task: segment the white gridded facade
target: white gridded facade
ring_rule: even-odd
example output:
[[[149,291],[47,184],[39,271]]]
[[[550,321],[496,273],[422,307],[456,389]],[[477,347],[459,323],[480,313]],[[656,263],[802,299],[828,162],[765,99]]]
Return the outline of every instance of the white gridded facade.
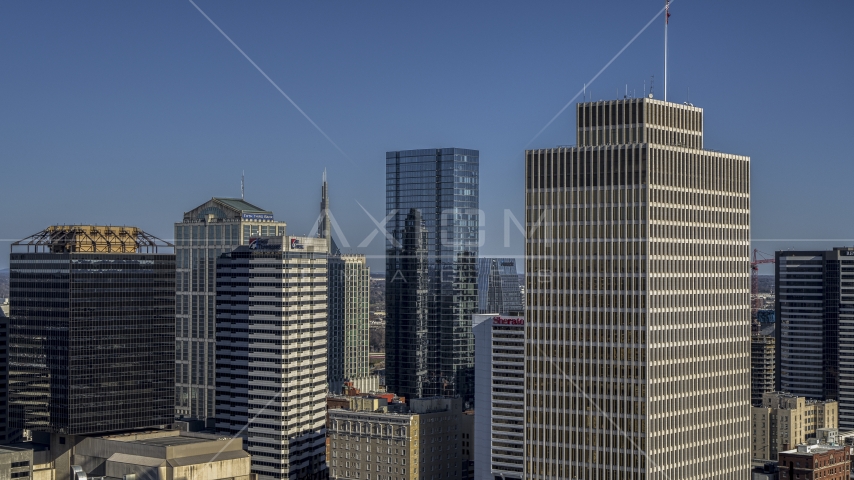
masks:
[[[524,318],[502,316],[495,314],[479,314],[473,316],[473,329],[475,337],[475,480],[492,480],[497,477],[504,479],[523,479],[524,453],[524,399],[525,335]]]
[[[578,104],[579,146],[526,152],[526,272],[528,297],[526,319],[526,478],[631,479],[745,479],[750,474],[749,158],[702,150],[702,109],[647,98]]]
[[[241,247],[217,262],[217,366],[216,427],[218,432],[243,437],[252,457],[252,471],[260,479],[325,479],[325,425],[327,374],[327,271],[326,242],[322,239],[283,236],[279,249],[263,250]],[[294,239],[299,248],[288,249]]]
[[[369,353],[369,295],[370,271],[364,255],[338,255],[329,257],[329,352],[328,357],[330,390],[340,394],[343,381],[364,378],[370,376]]]
[[[242,211],[230,206],[235,203],[239,209],[245,202],[234,199],[219,199],[215,198],[184,214],[184,222],[175,224],[176,282],[176,414],[204,420],[214,417],[215,378],[215,283],[216,260],[219,256],[247,243],[250,237],[273,235],[286,235],[286,223],[269,220],[248,221],[243,219]]]

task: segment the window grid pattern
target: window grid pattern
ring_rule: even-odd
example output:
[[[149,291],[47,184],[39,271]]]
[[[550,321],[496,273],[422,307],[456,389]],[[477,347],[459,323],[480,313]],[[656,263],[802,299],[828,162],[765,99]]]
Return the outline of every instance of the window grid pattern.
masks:
[[[587,145],[526,152],[526,283],[527,301],[526,430],[526,479],[557,478],[613,479],[747,477],[749,469],[750,360],[749,341],[749,158],[681,146],[671,142],[618,144],[584,139],[583,126],[578,136]],[[649,115],[660,107],[656,121],[667,126],[692,111],[656,100],[636,99],[610,103],[615,109]],[[578,105],[579,114],[603,106],[599,103]],[[604,122],[621,126],[619,118],[605,117]],[[691,119],[701,135],[702,117]]]

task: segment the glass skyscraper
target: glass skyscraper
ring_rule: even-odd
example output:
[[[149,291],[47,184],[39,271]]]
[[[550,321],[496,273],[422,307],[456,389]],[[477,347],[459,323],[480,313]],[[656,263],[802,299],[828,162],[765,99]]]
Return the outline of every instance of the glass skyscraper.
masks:
[[[133,227],[76,226],[54,226],[13,244],[10,259],[10,333],[9,370],[10,416],[12,427],[55,434],[80,435],[165,426],[174,422],[175,324],[175,258],[170,245]]]
[[[184,214],[182,223],[175,223],[175,238],[177,263],[176,330],[176,414],[209,421],[214,417],[215,313],[215,262],[218,257],[248,243],[251,237],[285,235],[286,223],[274,221],[273,212],[264,210],[239,198],[219,198],[215,197]]]
[[[516,262],[514,258],[480,258],[478,262],[478,305],[479,313],[495,313],[521,315],[524,310],[524,306],[520,281],[516,267]]]
[[[406,281],[396,269],[404,252],[403,239],[406,221],[412,209],[418,210],[426,230],[426,241],[428,276],[427,341],[427,383],[422,390],[425,396],[459,394],[469,401],[473,394],[473,343],[471,315],[477,312],[477,292],[479,152],[475,150],[447,148],[387,152],[386,160],[386,210],[388,230],[393,239],[387,239],[386,286],[390,289],[395,282]],[[394,338],[396,329],[406,328],[400,323],[403,319],[389,315],[387,319],[387,338]],[[404,346],[386,342],[387,355],[395,358],[395,350]],[[396,312],[395,296],[387,296],[387,312]],[[387,378],[387,388],[392,392],[397,386],[394,377]]]

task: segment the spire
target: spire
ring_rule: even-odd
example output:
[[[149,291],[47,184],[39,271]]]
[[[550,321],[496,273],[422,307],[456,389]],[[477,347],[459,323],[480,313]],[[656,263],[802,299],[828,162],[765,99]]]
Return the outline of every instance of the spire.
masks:
[[[328,195],[328,190],[326,174],[326,169],[324,169],[322,180],[321,202],[320,206],[321,212],[320,222],[318,224],[318,237],[323,238],[327,240],[327,250],[329,255],[338,255],[341,253],[334,241],[332,237],[331,216]]]

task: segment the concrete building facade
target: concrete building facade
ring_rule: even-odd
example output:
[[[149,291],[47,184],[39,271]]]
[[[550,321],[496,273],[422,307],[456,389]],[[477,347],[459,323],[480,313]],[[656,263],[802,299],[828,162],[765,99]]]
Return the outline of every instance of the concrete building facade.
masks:
[[[763,395],[760,406],[753,406],[751,414],[751,429],[752,437],[751,458],[763,460],[777,460],[780,452],[787,451],[817,435],[821,429],[837,429],[839,416],[837,401],[811,400],[785,393],[771,392]]]
[[[776,384],[775,380],[776,356],[775,338],[771,336],[758,333],[754,333],[751,337],[751,401],[752,405],[757,406],[762,403],[762,399],[764,395],[775,391]]]
[[[348,479],[379,480],[399,479],[406,480],[418,480],[461,479],[468,460],[461,455],[462,435],[462,401],[458,398],[437,398],[408,399],[409,411],[392,412],[380,410],[352,410],[338,409],[330,411],[330,460],[329,471],[331,480]]]
[[[748,478],[750,467],[750,428],[749,158],[703,149],[703,109],[649,98],[577,103],[577,146],[526,151],[526,347],[526,387],[525,478],[644,479]]]
[[[287,236],[249,238],[249,243],[221,256],[217,262],[216,431],[246,439],[252,459],[252,471],[262,479],[323,479],[326,475],[325,459],[327,368],[327,249],[325,239]]]
[[[525,317],[511,317],[494,314],[479,314],[473,316],[472,324],[475,337],[475,417],[474,434],[475,478],[479,480],[508,479],[522,479],[524,474],[524,422],[525,408],[524,401],[525,379],[524,375],[525,361]]]
[[[273,212],[262,209],[239,198],[223,198],[215,197],[184,214],[182,222],[174,224],[177,264],[176,289],[176,352],[176,393],[175,404],[176,414],[205,421],[213,427],[215,386],[215,324],[216,262],[218,257],[248,243],[251,237],[286,235],[286,223],[274,221]]]
[[[854,341],[854,278],[854,247],[843,247],[825,251],[779,251],[775,256],[777,390],[815,399],[839,401],[840,429],[854,430]]]

